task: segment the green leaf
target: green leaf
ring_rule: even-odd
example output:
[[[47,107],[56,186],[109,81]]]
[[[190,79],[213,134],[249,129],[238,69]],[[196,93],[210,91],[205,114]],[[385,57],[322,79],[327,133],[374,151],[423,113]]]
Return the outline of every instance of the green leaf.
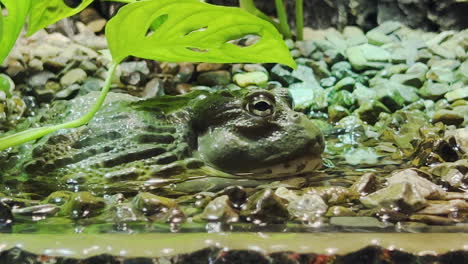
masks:
[[[124,6],[115,17],[109,21],[106,27],[106,35],[111,53],[115,62],[119,63],[128,56],[134,56],[147,59],[176,62],[206,62],[229,63],[247,62],[258,63],[276,62],[295,67],[296,65],[283,41],[282,37],[273,25],[239,8],[219,6],[202,3],[197,0],[153,0],[133,3]],[[247,47],[241,47],[229,42],[250,34],[257,35],[262,38],[256,43]],[[160,20],[166,16],[168,17],[154,32],[151,28],[155,20]]]
[[[0,1],[6,8],[5,14],[3,11],[5,10],[0,10],[1,23],[0,24],[1,29],[0,30],[0,65],[8,55],[11,49],[14,45],[25,23],[31,4],[31,0],[0,0]]]
[[[94,1],[92,0],[34,0],[32,3],[28,33],[29,36],[33,34],[39,30],[51,25],[64,18],[69,17],[76,14],[81,11]]]

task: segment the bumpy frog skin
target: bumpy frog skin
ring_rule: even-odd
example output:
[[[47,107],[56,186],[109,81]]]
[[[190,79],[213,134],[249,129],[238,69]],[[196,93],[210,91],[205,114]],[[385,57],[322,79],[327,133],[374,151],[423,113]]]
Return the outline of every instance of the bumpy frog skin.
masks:
[[[185,97],[161,97],[144,101],[127,95],[111,93],[103,107],[88,125],[76,129],[60,131],[7,153],[1,153],[0,170],[4,172],[2,178],[4,184],[20,184],[26,182],[22,189],[44,187],[44,193],[59,189],[69,189],[73,186],[89,186],[83,189],[104,188],[106,192],[159,187],[207,176],[263,179],[302,174],[316,169],[321,163],[320,155],[324,148],[324,141],[318,128],[302,114],[291,110],[285,90],[280,89],[276,91],[257,90],[230,92],[197,92]],[[92,94],[66,102],[58,103],[43,116],[38,116],[35,122],[46,119],[45,123],[58,123],[80,117],[92,103],[96,95]]]

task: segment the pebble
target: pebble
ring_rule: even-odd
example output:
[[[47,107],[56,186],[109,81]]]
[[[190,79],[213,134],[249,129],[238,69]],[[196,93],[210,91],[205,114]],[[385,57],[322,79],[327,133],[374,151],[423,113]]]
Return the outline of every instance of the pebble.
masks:
[[[246,87],[250,85],[261,86],[259,87],[265,86],[268,81],[268,74],[262,71],[256,71],[254,72],[238,73],[234,75],[233,80],[238,86],[242,87]]]
[[[392,184],[391,186],[383,188],[360,199],[363,205],[369,208],[386,208],[410,213],[421,209],[427,206],[427,202],[424,198],[413,185],[406,182],[402,182],[400,183]]]
[[[77,68],[75,69],[73,69],[66,73],[60,80],[60,84],[65,87],[76,83],[81,83],[87,78],[87,74],[86,73],[83,69]]]
[[[229,71],[221,70],[217,71],[202,72],[199,76],[198,75],[197,82],[201,85],[213,86],[220,85],[226,85],[230,83],[231,81],[231,75]]]
[[[387,180],[388,187],[396,184],[405,183],[411,184],[414,190],[424,198],[429,199],[443,199],[446,194],[445,190],[441,187],[422,177],[416,171],[412,169],[406,169],[401,171],[393,172],[392,174]]]

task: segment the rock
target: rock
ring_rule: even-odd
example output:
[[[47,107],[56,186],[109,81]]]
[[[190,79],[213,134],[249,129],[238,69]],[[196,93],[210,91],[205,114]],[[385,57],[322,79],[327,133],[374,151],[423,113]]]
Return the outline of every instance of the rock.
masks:
[[[433,122],[434,123],[441,122],[447,125],[453,125],[457,126],[462,124],[464,120],[464,115],[461,113],[451,110],[442,109],[435,112],[432,118]]]
[[[464,212],[468,212],[468,203],[464,200],[452,200],[448,201],[429,201],[428,206],[421,210],[415,213],[417,213],[417,214],[440,215],[445,215],[456,214]]]
[[[312,194],[316,194],[320,196],[328,205],[341,205],[345,204],[350,203],[359,199],[359,194],[347,188],[339,186],[325,186],[323,187],[312,187],[303,189],[304,193]]]
[[[141,94],[142,97],[145,98],[153,98],[161,94],[163,90],[161,86],[161,82],[159,78],[154,78],[147,82],[144,89]]]
[[[72,192],[66,191],[57,191],[52,193],[45,199],[42,201],[46,204],[49,204],[62,205],[68,201],[72,195]]]
[[[356,216],[356,213],[352,210],[349,208],[348,208],[341,206],[333,206],[329,208],[325,215],[325,216],[330,217],[337,217],[352,216]]]
[[[267,73],[258,71],[260,72],[254,72],[238,73],[234,75],[233,80],[238,86],[242,87],[246,87],[250,85],[261,86],[259,87],[265,86],[268,81],[268,77]]]
[[[363,147],[361,148],[353,148],[346,151],[343,155],[347,164],[354,165],[375,164],[377,164],[379,160],[379,156],[375,151],[373,148],[369,148]]]
[[[440,177],[444,181],[449,183],[452,187],[457,188],[466,188],[468,185],[468,159],[461,159],[454,162],[445,162],[438,164],[433,165],[428,171],[435,176]]]
[[[178,63],[164,62],[159,65],[163,74],[172,75],[176,75],[179,71],[180,70],[180,66]]]
[[[382,48],[374,45],[368,44],[362,44],[362,45],[351,47],[346,50],[347,56],[354,69],[358,70],[362,70],[367,68],[371,68],[375,67],[371,62],[386,62],[390,60],[391,56],[389,52]]]
[[[202,85],[212,86],[219,85],[226,85],[230,83],[231,81],[231,75],[228,71],[220,70],[221,71],[216,71],[204,72],[199,75],[197,79],[197,82]]]
[[[368,43],[377,46],[381,46],[387,43],[391,43],[393,41],[391,37],[380,31],[376,29],[368,31],[365,36],[367,37],[368,41]]]
[[[417,171],[410,169],[407,169],[392,173],[392,176],[387,179],[387,184],[390,186],[401,183],[406,183],[411,184],[414,189],[424,198],[429,199],[442,199],[445,197],[446,193],[444,189],[428,180],[418,175]]]
[[[93,196],[90,192],[78,192],[71,194],[70,198],[61,208],[60,215],[68,216],[74,219],[79,218],[88,218],[97,215],[105,207],[105,203],[104,199]]]
[[[231,186],[224,189],[224,190],[219,193],[222,195],[226,195],[228,196],[231,203],[235,208],[240,208],[242,204],[246,202],[247,197],[247,193],[245,189],[243,187],[239,186]]]
[[[367,102],[374,101],[377,99],[377,94],[375,90],[374,89],[370,89],[367,87],[359,83],[356,83],[354,89],[352,93],[352,97],[355,98],[360,106],[366,104]]]
[[[350,188],[351,191],[356,192],[364,196],[371,193],[375,192],[377,189],[378,183],[377,178],[375,173],[369,172],[370,173],[366,173],[359,177],[360,178],[356,181],[354,183]]]
[[[72,84],[79,83],[83,82],[87,77],[87,75],[85,71],[79,68],[77,68],[67,72],[60,80],[60,84],[65,87],[68,86]]]
[[[333,122],[337,122],[343,118],[349,115],[351,113],[346,108],[340,105],[336,104],[335,104],[328,107],[328,113],[329,121]]]
[[[454,136],[456,142],[458,147],[465,153],[468,153],[468,128],[460,128],[455,131]]]
[[[431,68],[426,74],[426,78],[433,81],[440,82],[451,83],[455,81],[455,75],[453,71],[446,67],[442,67],[436,66],[435,67],[431,67]]]
[[[432,215],[427,215],[415,214],[410,216],[410,220],[424,223],[432,225],[452,225],[456,223],[456,221],[452,219],[445,217],[438,216]]]
[[[383,104],[378,101],[374,100],[369,101],[365,102],[355,111],[357,113],[360,119],[372,125],[376,123],[378,121],[380,112],[381,113],[391,113],[391,111]]]
[[[329,76],[331,77],[324,78],[320,80],[320,86],[324,88],[326,88],[334,86],[337,81],[337,78],[333,76]]]
[[[196,66],[196,71],[199,72],[217,71],[218,71],[224,68],[225,64],[215,63],[201,63]]]
[[[437,100],[443,97],[450,89],[449,85],[445,83],[436,83],[430,80],[431,81],[426,82],[423,87],[419,90],[419,92],[422,96],[422,97],[434,100]]]
[[[330,224],[338,226],[353,227],[375,227],[382,228],[387,226],[389,225],[381,222],[377,219],[373,217],[359,217],[355,216],[353,217],[331,217],[330,220]]]
[[[192,91],[192,85],[187,83],[178,83],[175,88],[175,92],[179,95],[187,94],[188,93]]]
[[[366,36],[363,31],[359,27],[353,26],[346,26],[343,31],[343,35],[346,39],[347,46],[349,47],[367,43],[367,39]]]
[[[464,86],[466,87],[456,89],[445,94],[445,98],[450,102],[451,102],[462,99],[468,99],[468,86]]]
[[[236,222],[240,219],[237,213],[231,206],[231,203],[227,195],[222,195],[224,196],[217,197],[206,206],[200,218],[210,221],[222,221],[228,223]]]
[[[67,87],[68,88],[63,89],[56,93],[55,97],[58,99],[70,99],[77,95],[81,87],[79,84],[73,84]]]
[[[315,194],[304,194],[297,199],[292,201],[288,204],[287,208],[290,214],[291,215],[302,221],[309,222],[315,222],[318,218],[326,213],[328,206],[319,195]]]
[[[413,185],[406,182],[397,183],[370,194],[360,199],[360,200],[366,207],[371,208],[384,208],[389,209],[396,210],[407,213],[413,212],[419,210],[423,208],[427,205],[427,201],[424,198],[413,186]]]
[[[133,61],[131,62],[124,62],[119,65],[119,67],[122,76],[128,76],[132,74],[132,73],[139,72],[147,76],[150,72],[148,65],[146,61]]]
[[[280,198],[270,189],[265,189],[254,194],[248,198],[246,203],[242,207],[241,216],[243,216],[247,221],[255,223],[284,223],[289,217],[288,209],[286,208],[285,201]]]
[[[345,78],[341,80],[337,83],[335,84],[334,89],[337,90],[342,90],[352,91],[356,82],[353,78],[349,77],[345,77]]]
[[[162,215],[166,215],[169,211],[177,206],[176,202],[171,199],[155,195],[151,193],[147,192],[141,192],[134,197],[132,202],[136,209],[137,209],[147,216]]]
[[[38,87],[45,86],[48,80],[53,79],[57,76],[51,72],[45,71],[37,74],[36,74],[29,79],[28,84],[33,87]]]

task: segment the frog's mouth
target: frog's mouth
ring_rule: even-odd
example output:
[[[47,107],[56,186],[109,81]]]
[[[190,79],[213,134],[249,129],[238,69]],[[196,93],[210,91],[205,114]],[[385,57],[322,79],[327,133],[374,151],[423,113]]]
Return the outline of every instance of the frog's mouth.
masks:
[[[320,155],[309,155],[279,163],[278,164],[262,168],[258,168],[247,172],[237,172],[232,174],[242,177],[251,178],[263,179],[284,177],[297,175],[315,171],[318,168],[322,166],[322,160]]]

